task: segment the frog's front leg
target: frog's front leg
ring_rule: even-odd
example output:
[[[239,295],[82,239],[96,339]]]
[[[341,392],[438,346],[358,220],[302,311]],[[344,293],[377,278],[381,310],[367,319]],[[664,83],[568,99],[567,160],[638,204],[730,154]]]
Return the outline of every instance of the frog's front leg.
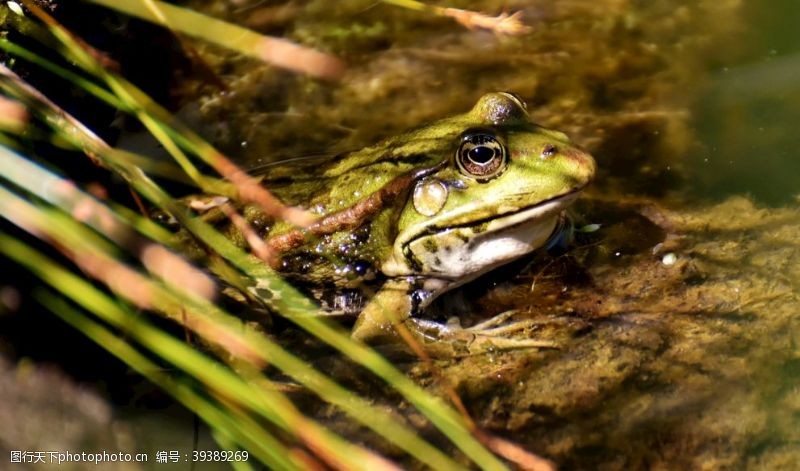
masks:
[[[390,342],[403,342],[398,329],[403,328],[408,332],[415,342],[431,356],[443,358],[478,354],[501,350],[524,348],[554,348],[553,343],[531,339],[510,337],[510,333],[530,327],[527,321],[503,325],[509,316],[502,314],[481,324],[466,329],[457,324],[443,324],[411,316],[415,307],[414,296],[420,297],[420,290],[414,286],[413,279],[391,279],[373,297],[361,313],[352,331],[353,338],[374,344]],[[435,293],[426,293],[428,299],[432,299]]]
[[[398,333],[395,326],[405,322],[411,318],[413,306],[411,294],[413,290],[412,280],[403,278],[388,280],[370,300],[359,315],[351,334],[354,339],[372,343],[380,343],[399,340]]]

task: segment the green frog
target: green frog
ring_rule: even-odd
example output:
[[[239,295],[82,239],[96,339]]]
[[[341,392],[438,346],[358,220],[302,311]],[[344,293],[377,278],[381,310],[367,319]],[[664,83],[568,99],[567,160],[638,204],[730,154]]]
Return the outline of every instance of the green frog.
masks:
[[[424,310],[437,296],[555,240],[561,232],[564,210],[591,181],[596,168],[592,156],[572,144],[565,134],[538,126],[530,120],[524,101],[512,93],[490,93],[482,96],[470,111],[423,126],[361,150],[325,159],[305,159],[264,167],[261,183],[288,205],[301,206],[319,218],[308,229],[299,229],[281,221],[272,221],[253,206],[237,206],[277,258],[272,267],[313,295],[325,313],[355,316],[352,338],[375,343],[383,339],[410,335],[433,354],[476,353],[489,349],[540,345],[532,340],[506,338],[499,318],[468,328],[426,320]],[[194,201],[194,207],[244,248],[248,244],[212,203]]]

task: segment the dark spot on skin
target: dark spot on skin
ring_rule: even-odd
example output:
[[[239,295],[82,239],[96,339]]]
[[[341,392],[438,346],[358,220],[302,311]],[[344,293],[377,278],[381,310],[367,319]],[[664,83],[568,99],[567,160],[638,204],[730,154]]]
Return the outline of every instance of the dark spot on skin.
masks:
[[[269,290],[260,288],[256,288],[255,291],[259,298],[266,299],[264,300],[269,300],[273,298],[273,293]]]
[[[408,263],[410,267],[413,271],[420,271],[422,266],[420,262],[413,253],[409,245],[405,245],[403,248],[403,254],[405,259]]]
[[[438,245],[434,239],[432,238],[427,238],[424,242],[423,244],[426,250],[430,252],[436,252],[438,249]]]
[[[363,260],[359,260],[352,264],[355,273],[360,277],[364,276],[373,268],[369,262]]]
[[[441,266],[441,259],[437,256],[434,257],[434,262],[433,262],[435,266]]]
[[[358,229],[354,231],[350,234],[350,238],[354,243],[359,244],[363,244],[369,240],[370,233],[370,229],[369,225],[365,224]]]
[[[431,159],[428,155],[424,154],[412,154],[408,155],[401,156],[399,159],[395,159],[400,162],[411,165],[417,165],[426,162]]]
[[[487,231],[489,227],[490,221],[486,221],[474,226],[473,227],[472,229],[474,234],[481,234]]]
[[[374,161],[353,167],[353,170],[379,165],[383,163],[388,163],[396,166],[403,164],[413,166],[425,163],[432,159],[427,154],[413,154],[397,156],[394,153],[393,148],[390,148],[388,152],[386,152],[384,156]]]
[[[351,255],[354,249],[351,244],[340,244],[337,248],[337,255],[344,257]]]
[[[277,268],[280,272],[299,275],[307,274],[313,267],[324,263],[324,259],[316,255],[310,254],[299,253],[282,258]]]
[[[268,183],[272,186],[279,186],[288,185],[294,182],[293,178],[287,177],[276,177],[272,178],[263,180]]]

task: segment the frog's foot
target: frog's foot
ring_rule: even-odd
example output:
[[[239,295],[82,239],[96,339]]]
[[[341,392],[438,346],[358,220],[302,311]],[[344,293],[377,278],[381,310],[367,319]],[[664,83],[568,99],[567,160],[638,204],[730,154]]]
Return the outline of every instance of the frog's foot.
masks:
[[[467,328],[461,327],[457,320],[443,324],[424,319],[410,318],[405,321],[405,325],[422,344],[424,349],[434,356],[458,356],[482,354],[506,350],[536,348],[558,348],[555,342],[522,337],[514,334],[524,334],[541,323],[533,320],[526,320],[508,323],[507,321],[516,313],[512,311],[508,311],[483,322]]]
[[[493,335],[502,335],[540,325],[543,323],[533,320],[526,320],[509,323],[506,322],[517,314],[518,310],[510,310],[499,314],[489,319],[464,329],[466,330],[480,332],[497,332]],[[457,318],[455,318],[456,325],[461,326]],[[448,325],[452,323],[451,320]]]

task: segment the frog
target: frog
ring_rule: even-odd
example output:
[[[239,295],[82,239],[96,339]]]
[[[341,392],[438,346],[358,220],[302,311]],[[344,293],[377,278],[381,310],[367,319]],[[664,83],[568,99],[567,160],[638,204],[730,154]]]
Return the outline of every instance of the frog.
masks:
[[[565,211],[593,179],[596,161],[561,132],[545,128],[531,120],[525,101],[510,92],[493,92],[482,95],[470,111],[426,124],[356,151],[325,157],[296,159],[262,167],[258,172],[261,184],[286,204],[303,208],[317,218],[308,228],[298,228],[285,221],[272,220],[253,205],[235,205],[276,258],[270,263],[275,270],[315,298],[324,314],[355,318],[350,334],[355,340],[374,344],[407,340],[438,357],[480,353],[496,349],[543,346],[534,339],[510,338],[501,327],[505,319],[500,316],[468,328],[427,319],[424,312],[436,298],[502,265],[550,245],[564,234]],[[215,208],[215,202],[228,202],[227,198],[218,197],[193,201],[193,207],[244,249],[248,247],[244,236]],[[251,294],[257,297],[258,287],[253,285]]]

